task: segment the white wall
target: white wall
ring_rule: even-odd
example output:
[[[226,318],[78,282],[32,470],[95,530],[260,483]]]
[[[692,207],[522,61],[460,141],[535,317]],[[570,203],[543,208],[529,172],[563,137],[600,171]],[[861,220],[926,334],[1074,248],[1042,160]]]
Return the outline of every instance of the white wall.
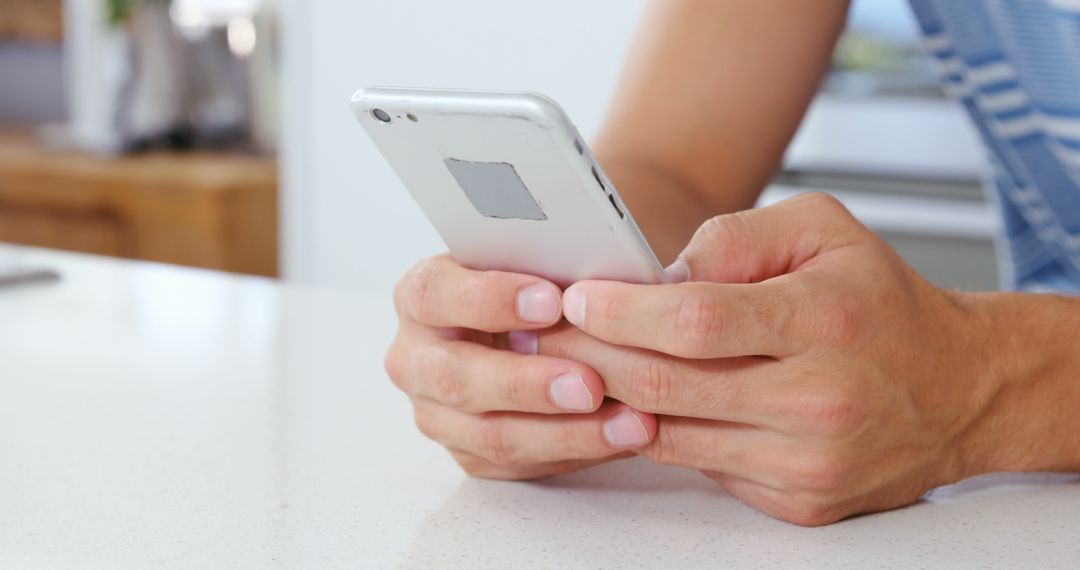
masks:
[[[298,282],[355,288],[372,292],[388,292],[396,280],[416,259],[442,251],[443,245],[397,179],[351,117],[347,103],[355,88],[380,85],[536,90],[560,100],[585,136],[590,137],[598,127],[645,0],[547,0],[540,2],[494,0],[285,0],[283,7],[284,88],[283,147],[283,259],[286,279]]]

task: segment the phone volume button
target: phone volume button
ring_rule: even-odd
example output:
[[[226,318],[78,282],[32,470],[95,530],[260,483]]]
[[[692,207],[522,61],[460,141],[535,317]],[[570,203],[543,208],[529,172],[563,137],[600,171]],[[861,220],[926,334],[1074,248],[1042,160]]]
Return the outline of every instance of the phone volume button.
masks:
[[[623,211],[617,203],[614,195],[609,193],[607,196],[612,206],[621,219],[625,219],[625,215]]]
[[[591,166],[591,171],[594,178],[600,187],[602,191],[607,192],[606,186],[602,180],[595,166]]]

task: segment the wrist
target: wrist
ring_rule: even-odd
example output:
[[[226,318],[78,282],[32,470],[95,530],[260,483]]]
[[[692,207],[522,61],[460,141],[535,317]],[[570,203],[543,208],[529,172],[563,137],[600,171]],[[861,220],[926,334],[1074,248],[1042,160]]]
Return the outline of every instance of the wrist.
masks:
[[[993,294],[946,291],[944,292],[958,316],[944,333],[953,339],[949,344],[949,361],[943,366],[942,381],[948,384],[947,392],[951,395],[943,404],[941,413],[945,415],[950,437],[945,439],[945,449],[937,484],[947,484],[966,478],[993,471],[997,425],[993,419],[999,414],[1006,378],[1012,375],[1003,369],[998,361],[1003,348],[999,346],[1006,340],[995,332],[995,324],[1000,318]]]
[[[976,405],[976,418],[960,439],[965,477],[994,471],[1055,471],[1080,469],[1080,416],[1074,411],[1080,408],[1080,355],[1074,346],[1080,336],[1080,300],[1057,296],[1013,293],[964,294],[972,319],[973,358],[979,359],[975,368],[976,380],[985,399]]]

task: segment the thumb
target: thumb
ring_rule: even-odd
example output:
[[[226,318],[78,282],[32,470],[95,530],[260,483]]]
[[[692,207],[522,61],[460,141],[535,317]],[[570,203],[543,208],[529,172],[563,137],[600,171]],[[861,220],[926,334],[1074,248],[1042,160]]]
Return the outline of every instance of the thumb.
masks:
[[[867,231],[838,200],[828,194],[807,192],[766,207],[713,217],[703,224],[677,259],[667,270],[672,282],[705,281],[721,283],[755,283],[792,272],[827,251],[852,242],[858,233]]]

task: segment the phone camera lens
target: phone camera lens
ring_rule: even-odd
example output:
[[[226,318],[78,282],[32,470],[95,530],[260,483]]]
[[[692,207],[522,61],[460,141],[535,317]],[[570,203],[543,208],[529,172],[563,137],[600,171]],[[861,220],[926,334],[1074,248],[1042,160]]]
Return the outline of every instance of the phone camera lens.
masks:
[[[391,117],[388,113],[381,109],[375,108],[371,112],[374,117],[378,120],[385,123],[391,123]]]

